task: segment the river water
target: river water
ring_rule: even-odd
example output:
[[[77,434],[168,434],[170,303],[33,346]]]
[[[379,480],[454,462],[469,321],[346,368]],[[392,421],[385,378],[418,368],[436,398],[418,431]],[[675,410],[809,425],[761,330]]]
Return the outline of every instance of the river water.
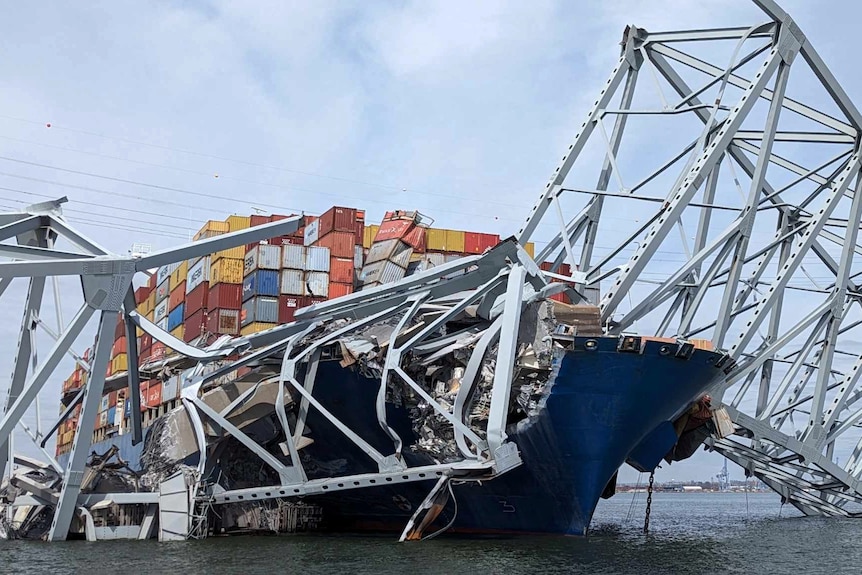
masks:
[[[782,507],[777,496],[769,494],[655,494],[653,501],[649,535],[642,534],[646,495],[620,494],[600,504],[590,538],[532,537],[496,539],[443,537],[419,543],[397,543],[392,535],[377,537],[298,535],[219,538],[179,543],[136,542],[70,542],[47,544],[38,542],[0,541],[0,573],[107,573],[111,574],[166,573],[171,575],[236,573],[357,574],[528,574],[573,573],[598,574],[819,574],[862,573],[862,519],[804,518],[789,506]]]

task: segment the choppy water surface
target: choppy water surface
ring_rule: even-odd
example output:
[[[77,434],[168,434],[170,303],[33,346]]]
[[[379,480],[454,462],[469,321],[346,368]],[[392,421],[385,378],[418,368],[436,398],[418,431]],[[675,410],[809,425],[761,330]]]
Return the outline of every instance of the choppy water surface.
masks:
[[[651,516],[651,534],[641,534],[646,495],[620,494],[599,506],[592,535],[586,539],[550,537],[537,538],[475,539],[445,537],[420,543],[397,544],[393,537],[296,536],[212,538],[205,541],[174,543],[140,542],[68,543],[0,542],[0,573],[163,573],[178,574],[207,573],[280,573],[397,574],[454,573],[470,575],[488,573],[692,574],[707,573],[783,574],[862,573],[862,519],[803,518],[790,507],[781,508],[777,497],[770,494],[731,495],[713,494],[655,494]]]

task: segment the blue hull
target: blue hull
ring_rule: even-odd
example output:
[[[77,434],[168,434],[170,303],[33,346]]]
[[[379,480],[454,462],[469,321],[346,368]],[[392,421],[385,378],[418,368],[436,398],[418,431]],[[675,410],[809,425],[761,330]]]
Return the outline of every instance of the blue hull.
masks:
[[[583,346],[588,338],[577,338],[575,350],[563,354],[555,368],[556,375],[544,408],[538,415],[509,427],[508,434],[520,449],[523,465],[491,481],[454,487],[457,506],[452,531],[485,533],[545,533],[585,535],[602,492],[621,465],[635,453],[640,461],[648,460],[653,468],[675,443],[676,436],[668,422],[709,387],[721,372],[714,364],[718,354],[697,349],[688,359],[673,356],[677,346],[648,341],[642,353],[617,352],[618,338],[596,338],[597,347],[589,351]],[[434,483],[346,492],[320,499],[330,526],[337,530],[400,530]],[[321,366],[314,392],[331,411],[383,453],[391,452],[391,442],[375,423],[374,402],[378,382],[364,378],[331,362]],[[339,472],[375,472],[369,458],[352,445],[323,417],[309,413],[309,424],[316,443],[306,449],[312,460]],[[406,412],[389,407],[389,420],[408,445],[413,436]],[[453,517],[444,513],[439,522],[444,523]],[[407,454],[408,463],[429,463],[422,459],[411,461]],[[447,514],[455,507],[450,501]]]
[[[699,349],[684,357],[675,357],[676,345],[646,341],[640,353],[617,351],[618,338],[576,338],[574,349],[561,354],[555,361],[553,380],[544,405],[537,415],[511,425],[507,431],[520,450],[523,465],[493,480],[453,486],[457,509],[451,500],[437,521],[441,525],[453,520],[452,531],[483,533],[541,533],[585,535],[602,492],[617,471],[628,460],[639,467],[654,468],[677,440],[669,422],[709,388],[722,371],[715,364],[720,355]],[[434,484],[428,482],[341,492],[308,500],[322,506],[327,527],[336,531],[400,531]],[[392,453],[392,442],[376,423],[375,400],[379,383],[340,366],[335,360],[320,363],[314,394],[332,413],[382,453]],[[376,471],[376,465],[320,414],[311,409],[307,421],[313,443],[301,452],[309,478]],[[407,409],[387,405],[388,421],[409,447],[415,439]],[[122,457],[133,457],[129,435],[93,446],[100,452],[112,443],[119,443]],[[405,450],[404,456],[410,466],[433,463],[427,455]],[[587,340],[596,343],[590,350],[585,346]]]

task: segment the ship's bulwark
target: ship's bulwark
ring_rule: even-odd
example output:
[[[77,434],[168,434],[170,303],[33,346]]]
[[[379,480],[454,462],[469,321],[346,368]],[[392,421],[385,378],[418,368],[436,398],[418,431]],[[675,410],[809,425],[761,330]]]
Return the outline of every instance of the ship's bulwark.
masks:
[[[617,352],[617,338],[595,338],[596,348],[588,351],[585,347],[586,338],[576,338],[575,350],[560,354],[555,363],[555,376],[543,407],[536,414],[509,427],[508,433],[520,450],[524,465],[492,481],[455,485],[453,491],[457,504],[452,531],[491,533],[548,533],[585,535],[602,490],[633,449],[655,428],[669,420],[705,391],[721,373],[713,364],[719,355],[699,349],[686,359],[673,356],[677,346],[647,341],[643,353]],[[365,489],[319,498],[331,530],[400,530],[434,484],[430,482],[387,488]],[[322,365],[314,392],[343,421],[383,453],[391,452],[391,442],[375,422],[374,401],[378,383],[329,362]],[[375,470],[372,461],[348,441],[324,417],[311,413],[308,421],[315,443],[304,451],[307,462],[321,474]],[[388,406],[389,421],[409,446],[414,436],[406,410]],[[437,523],[444,524],[452,519],[456,504],[451,499]],[[423,457],[405,454],[411,464]]]

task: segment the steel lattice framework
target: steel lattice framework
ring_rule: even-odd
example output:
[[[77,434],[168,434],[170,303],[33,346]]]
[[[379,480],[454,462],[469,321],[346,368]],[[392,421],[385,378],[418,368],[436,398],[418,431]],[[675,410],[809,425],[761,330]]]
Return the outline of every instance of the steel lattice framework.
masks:
[[[23,212],[0,215],[0,241],[17,238],[17,245],[0,243],[0,254],[16,261],[0,263],[0,294],[17,278],[29,278],[21,330],[0,429],[0,471],[11,460],[11,435],[67,353],[91,374],[84,388],[46,433],[25,429],[41,447],[80,402],[82,423],[65,468],[44,453],[62,486],[56,502],[33,495],[32,502],[56,507],[49,539],[65,539],[75,511],[96,499],[155,504],[155,493],[81,495],[80,487],[91,438],[89,426],[97,414],[117,318],[126,322],[128,365],[138,366],[135,327],[201,365],[226,360],[216,370],[193,369],[183,386],[182,400],[203,448],[203,419],[211,422],[246,446],[277,473],[281,484],[253,489],[202,493],[208,504],[364,487],[379,481],[407,482],[439,477],[438,490],[453,476],[463,480],[489,478],[521,464],[516,447],[506,440],[505,422],[516,357],[516,335],[524,306],[561,290],[584,296],[602,285],[601,316],[607,335],[635,332],[682,339],[709,338],[735,361],[713,396],[725,404],[736,426],[736,434],[708,444],[764,481],[806,514],[848,515],[862,498],[862,386],[860,278],[862,248],[856,243],[862,207],[859,137],[862,117],[791,18],[770,0],[756,0],[769,19],[750,27],[656,33],[633,27],[626,28],[621,57],[517,238],[522,244],[545,233],[549,240],[536,259],[554,262],[551,271],[542,272],[515,241],[509,241],[483,255],[454,262],[397,282],[309,308],[297,314],[297,321],[253,336],[221,339],[207,349],[192,348],[139,315],[131,288],[134,273],[295,231],[298,217],[139,257],[115,256],[68,225],[57,202],[35,205]],[[390,428],[394,454],[380,454],[318,403],[314,394],[315,366],[328,342],[385,317],[397,319],[396,333],[421,316],[424,323],[403,342],[394,337],[387,351],[378,408],[389,379],[424,393],[404,368],[406,356],[432,355],[464,336],[477,341],[452,412],[424,397],[452,427],[463,460],[441,466],[408,467],[401,457],[401,439]],[[267,357],[280,361],[278,414],[286,439],[286,459],[275,457],[230,423],[225,414],[251,394],[245,394],[219,413],[198,398],[199,387],[218,376]],[[308,481],[296,452],[306,412],[316,408],[377,464],[378,473]],[[54,333],[40,315],[47,277],[79,276],[84,302],[70,322]],[[474,388],[481,359],[491,343],[499,347],[484,438],[477,437],[457,411]],[[442,324],[472,305],[487,323],[470,333],[431,339]],[[86,362],[72,348],[94,315],[99,317],[94,356]],[[128,373],[133,435],[141,440],[138,372]],[[284,412],[286,388],[302,396],[297,422],[292,427]],[[346,318],[352,322],[308,345],[305,335]],[[45,357],[36,356],[35,331],[47,332],[55,342]],[[56,248],[62,237],[78,251]],[[385,410],[378,409],[379,424],[387,430]]]
[[[550,241],[536,260],[555,262],[553,273],[569,262],[576,271],[568,279],[583,287],[602,285],[601,316],[608,334],[635,331],[663,336],[710,338],[738,363],[714,397],[724,398],[742,436],[712,442],[713,447],[767,483],[805,513],[848,514],[846,502],[862,500],[862,433],[862,410],[859,279],[862,274],[862,249],[857,242],[862,206],[859,138],[862,116],[793,20],[771,0],[755,0],[769,20],[750,27],[656,33],[630,26],[624,33],[622,55],[519,235],[522,243],[550,228]]]

